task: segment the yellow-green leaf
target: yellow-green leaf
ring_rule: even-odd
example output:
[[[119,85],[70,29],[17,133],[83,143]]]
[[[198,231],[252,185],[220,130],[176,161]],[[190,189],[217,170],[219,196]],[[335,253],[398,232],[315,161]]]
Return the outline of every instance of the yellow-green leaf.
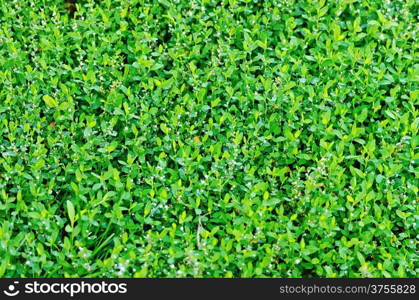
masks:
[[[73,203],[71,201],[67,200],[67,210],[68,214],[71,224],[72,228],[74,226],[75,220],[75,209]]]
[[[43,100],[48,107],[56,107],[58,106],[58,102],[53,98],[51,96],[45,95],[43,96]]]

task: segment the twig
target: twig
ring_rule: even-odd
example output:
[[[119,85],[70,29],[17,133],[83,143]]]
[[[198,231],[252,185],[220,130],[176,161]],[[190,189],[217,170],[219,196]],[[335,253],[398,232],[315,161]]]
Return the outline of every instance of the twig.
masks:
[[[202,225],[201,218],[210,214],[211,213],[207,213],[203,215],[199,215],[198,217],[198,221],[197,236],[197,248],[200,249],[201,247],[200,238],[200,234],[202,229]]]

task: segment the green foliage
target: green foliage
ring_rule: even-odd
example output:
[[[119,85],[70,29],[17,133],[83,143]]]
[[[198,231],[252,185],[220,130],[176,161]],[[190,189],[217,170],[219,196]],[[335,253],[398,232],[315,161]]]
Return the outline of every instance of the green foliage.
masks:
[[[417,2],[413,0],[388,1],[368,0],[219,0],[132,0],[78,1],[71,7],[62,0],[0,1],[0,277],[15,277],[370,277],[417,277],[418,193],[418,125]]]

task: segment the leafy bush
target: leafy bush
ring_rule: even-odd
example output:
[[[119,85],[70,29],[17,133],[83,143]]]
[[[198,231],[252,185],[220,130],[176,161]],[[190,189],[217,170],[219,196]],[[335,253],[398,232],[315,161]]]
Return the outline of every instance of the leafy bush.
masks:
[[[0,3],[0,276],[7,277],[211,277],[417,277],[418,191],[418,125],[417,2],[413,0],[285,0],[281,1],[231,0],[106,0],[102,1],[12,0]]]

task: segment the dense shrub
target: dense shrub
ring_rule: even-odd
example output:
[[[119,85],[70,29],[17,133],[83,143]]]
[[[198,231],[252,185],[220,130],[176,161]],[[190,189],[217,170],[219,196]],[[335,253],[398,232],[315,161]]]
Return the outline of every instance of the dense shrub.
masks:
[[[272,277],[415,277],[417,273],[418,125],[417,2],[410,0],[397,1],[361,0],[285,0],[281,1],[223,0],[108,0],[102,1],[26,0],[2,1],[0,9],[0,276],[7,277],[109,277],[261,276]]]

